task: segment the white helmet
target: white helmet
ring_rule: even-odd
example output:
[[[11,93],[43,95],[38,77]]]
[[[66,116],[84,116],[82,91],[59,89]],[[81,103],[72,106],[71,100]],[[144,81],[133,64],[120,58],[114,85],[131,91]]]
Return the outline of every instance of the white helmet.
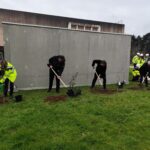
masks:
[[[149,55],[149,53],[147,53],[144,55],[148,57]]]
[[[142,52],[140,55],[142,58],[144,56]]]

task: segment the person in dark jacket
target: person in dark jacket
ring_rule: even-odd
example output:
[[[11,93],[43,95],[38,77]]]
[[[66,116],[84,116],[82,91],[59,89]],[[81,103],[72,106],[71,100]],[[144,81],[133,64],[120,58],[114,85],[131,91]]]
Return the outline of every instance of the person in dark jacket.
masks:
[[[97,77],[98,74],[99,77],[103,79],[103,88],[106,89],[106,74],[107,64],[105,60],[93,60],[92,66],[94,69],[96,63],[97,65],[96,70],[97,74],[96,76],[96,72],[94,75],[94,76],[91,87],[92,89],[95,85],[96,81],[98,77]]]
[[[48,92],[50,92],[52,88],[53,84],[54,76],[56,79],[56,92],[59,92],[60,88],[60,81],[54,73],[51,68],[52,67],[55,72],[56,72],[58,76],[62,76],[61,75],[64,69],[65,65],[65,57],[61,55],[57,55],[59,56],[54,56],[49,59],[49,64],[46,65],[49,67],[49,87]]]
[[[150,77],[150,61],[149,61],[145,63],[140,67],[139,72],[140,70],[140,83],[141,85],[144,81],[145,83],[145,85],[148,86],[148,79],[147,79],[149,75]]]

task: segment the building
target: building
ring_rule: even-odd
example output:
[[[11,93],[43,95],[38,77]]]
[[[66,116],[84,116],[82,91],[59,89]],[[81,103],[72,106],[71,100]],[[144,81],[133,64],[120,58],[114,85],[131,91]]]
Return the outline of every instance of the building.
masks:
[[[38,25],[49,26],[65,28],[77,30],[91,31],[96,32],[103,32],[120,33],[124,33],[124,24],[120,24],[112,23],[97,21],[88,20],[72,18],[64,17],[49,15],[35,13],[27,12],[12,10],[4,9],[0,9],[0,50],[2,50],[4,49],[3,34],[2,22],[20,23],[25,24],[31,24]]]

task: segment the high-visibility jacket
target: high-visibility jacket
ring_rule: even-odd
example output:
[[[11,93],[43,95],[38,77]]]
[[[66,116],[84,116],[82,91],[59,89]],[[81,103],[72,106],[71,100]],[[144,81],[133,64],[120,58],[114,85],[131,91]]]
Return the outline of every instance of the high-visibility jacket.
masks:
[[[139,56],[135,55],[132,59],[132,63],[134,64],[138,64],[140,60]]]
[[[140,74],[139,70],[132,70],[132,73],[133,77],[140,76]]]
[[[0,79],[0,83],[4,83],[6,79],[8,79],[12,82],[14,83],[16,79],[17,75],[16,69],[14,67],[11,63],[7,62],[7,68],[5,69],[3,77]]]

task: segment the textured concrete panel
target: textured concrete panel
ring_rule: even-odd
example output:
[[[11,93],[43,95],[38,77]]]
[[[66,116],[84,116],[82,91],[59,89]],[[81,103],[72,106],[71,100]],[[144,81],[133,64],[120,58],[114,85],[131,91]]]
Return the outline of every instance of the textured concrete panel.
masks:
[[[63,80],[68,84],[72,76],[77,72],[79,73],[77,80],[78,85],[90,85],[93,77],[93,71],[91,65],[93,59],[102,59],[106,60],[108,64],[107,75],[107,79],[108,83],[115,83],[120,80],[128,80],[129,61],[130,51],[130,47],[131,37],[127,35],[86,32],[77,31],[60,29],[56,28],[49,28],[37,26],[18,25],[8,24],[3,25],[4,30],[5,52],[6,59],[7,59],[14,64],[16,68],[18,73],[18,77],[16,83],[19,88],[43,88],[48,87],[48,71],[47,64],[49,58],[55,55],[61,54],[65,56],[66,60],[66,64],[64,72],[62,76]]]

